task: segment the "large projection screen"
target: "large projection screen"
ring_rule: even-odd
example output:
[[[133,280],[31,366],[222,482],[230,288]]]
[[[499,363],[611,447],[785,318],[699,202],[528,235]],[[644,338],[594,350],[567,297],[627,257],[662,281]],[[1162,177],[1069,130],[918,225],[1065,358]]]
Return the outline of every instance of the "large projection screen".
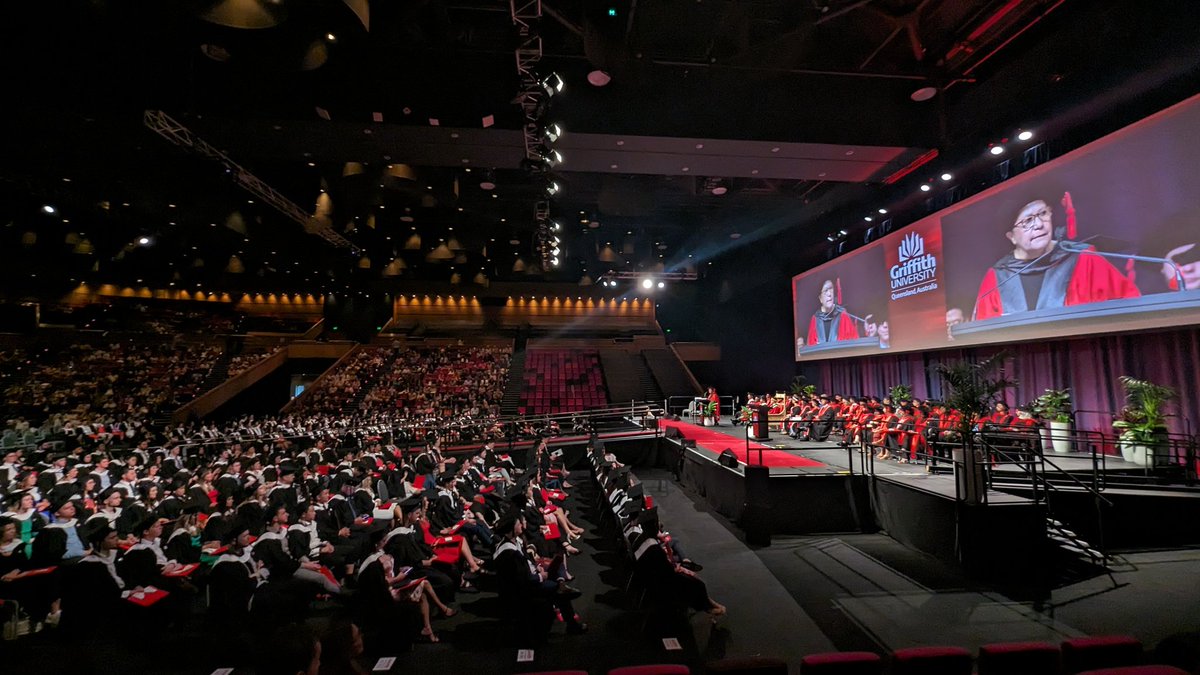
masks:
[[[820,359],[1160,328],[1200,323],[1200,97],[1193,97],[872,243],[792,278],[796,360]]]

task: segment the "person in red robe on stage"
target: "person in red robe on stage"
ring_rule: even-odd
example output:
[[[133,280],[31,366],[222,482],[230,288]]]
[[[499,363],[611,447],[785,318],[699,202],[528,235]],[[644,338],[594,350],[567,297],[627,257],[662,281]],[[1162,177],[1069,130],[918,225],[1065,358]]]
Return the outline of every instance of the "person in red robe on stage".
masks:
[[[818,297],[820,307],[810,320],[807,337],[805,344],[810,345],[846,340],[858,339],[860,335],[854,321],[841,305],[836,301],[834,281],[826,279],[823,283]]]
[[[714,387],[709,387],[706,393],[706,397],[709,402],[716,404],[715,411],[713,417],[715,426],[720,424],[720,402],[719,397]]]
[[[1014,247],[1013,251],[995,263],[986,273],[979,287],[972,320],[982,320],[1037,309],[1058,308],[1116,299],[1141,297],[1137,286],[1106,259],[1092,252],[1072,253],[1058,247],[1053,226],[1053,210],[1043,199],[1034,199],[1023,206],[1005,234]],[[1073,208],[1068,194],[1063,198],[1068,210],[1068,239],[1073,236]]]

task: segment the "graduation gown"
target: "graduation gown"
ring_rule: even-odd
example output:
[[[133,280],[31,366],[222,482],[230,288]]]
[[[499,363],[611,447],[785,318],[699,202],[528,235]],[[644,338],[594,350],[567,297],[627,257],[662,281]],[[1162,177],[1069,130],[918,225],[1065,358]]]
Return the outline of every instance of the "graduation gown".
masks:
[[[1090,253],[1073,254],[1057,248],[1031,268],[1028,261],[1017,260],[1011,253],[998,261],[988,270],[980,284],[972,320],[981,320],[1036,309],[1058,308],[1116,299],[1140,297],[1140,292],[1135,284],[1122,274],[1106,258]],[[1040,273],[1043,277],[1035,305],[1030,307],[1021,280],[1012,277],[1033,272]]]
[[[855,323],[842,307],[836,306],[832,312],[825,314],[819,311],[812,316],[809,323],[808,332],[805,344],[809,345],[826,343],[835,341],[856,339],[860,337]],[[829,317],[830,321],[828,330],[822,318]]]

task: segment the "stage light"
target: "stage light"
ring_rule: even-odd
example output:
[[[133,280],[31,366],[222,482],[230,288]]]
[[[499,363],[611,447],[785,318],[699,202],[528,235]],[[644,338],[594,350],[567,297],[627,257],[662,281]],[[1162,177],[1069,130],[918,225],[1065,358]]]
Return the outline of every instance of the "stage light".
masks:
[[[665,283],[661,281],[660,280],[657,284],[657,286],[660,290],[661,289],[665,288]]]
[[[864,219],[864,221],[868,222],[872,222],[873,221],[873,217],[869,216],[865,216]]]
[[[887,213],[887,209],[883,208],[879,208],[878,211],[879,214],[885,214]]]
[[[551,255],[555,257],[559,256],[561,251],[558,247],[554,247],[556,248],[551,249]]]
[[[922,184],[919,189],[923,192],[927,192],[931,190],[931,186],[928,184]]]
[[[552,221],[551,228],[551,230],[556,232],[561,231],[561,224],[556,221]]]
[[[727,194],[727,187],[718,185],[720,186],[714,187],[711,191],[713,195],[717,196],[721,196]]]
[[[1026,141],[1030,140],[1033,136],[1033,132],[1028,130],[1024,130],[1019,133],[1017,137],[1019,141]]]
[[[994,145],[990,147],[989,152],[993,155],[998,155],[1003,154],[1004,150],[1003,146],[998,145]]]
[[[336,43],[337,39],[335,34],[331,33],[327,33],[326,38],[326,40],[330,42],[331,43]]]
[[[147,246],[151,243],[151,239],[147,236],[143,236],[138,238],[137,243],[142,246]]]
[[[549,142],[555,142],[564,135],[563,129],[558,123],[551,123],[544,128],[543,133],[543,137]]]
[[[838,232],[839,236],[844,237],[848,235],[848,231],[843,229]]]
[[[555,267],[559,266],[559,258],[555,257],[551,259],[551,265]]]
[[[561,186],[558,182],[554,181],[550,181],[547,186],[546,191],[548,195],[553,196],[557,194],[562,190]]]
[[[948,173],[943,173],[940,177],[942,181],[949,181],[953,178],[952,174]]]
[[[43,213],[52,214],[56,213],[55,207],[51,205],[44,205],[42,208]]]
[[[565,88],[565,81],[556,73],[552,73],[541,82],[542,87],[546,90],[548,95],[552,96],[557,93],[561,93]]]
[[[617,15],[617,11],[615,7],[609,7],[607,11],[608,11],[608,16],[612,17],[616,17]]]
[[[655,283],[650,279],[645,279],[642,283],[642,287],[646,289],[651,289]]]
[[[562,163],[564,160],[562,153],[557,150],[551,149],[541,154],[541,157],[546,163],[552,167]]]

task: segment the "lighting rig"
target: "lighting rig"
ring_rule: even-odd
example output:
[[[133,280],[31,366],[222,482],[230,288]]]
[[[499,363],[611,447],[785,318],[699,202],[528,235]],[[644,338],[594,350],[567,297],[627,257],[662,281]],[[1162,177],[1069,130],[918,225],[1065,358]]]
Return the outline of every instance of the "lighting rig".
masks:
[[[142,119],[145,126],[174,144],[189,149],[206,158],[215,160],[223,166],[226,172],[242,188],[289,218],[303,226],[307,232],[321,237],[336,247],[355,249],[349,240],[332,230],[329,224],[310,217],[310,214],[216,148],[199,137],[181,123],[162,111],[146,110]]]
[[[538,31],[542,14],[541,0],[510,0],[511,17],[518,34],[515,56],[520,85],[516,99],[522,110],[523,118],[523,134],[525,157],[521,164],[533,176],[544,183],[545,193],[534,205],[535,249],[541,256],[543,270],[559,266],[561,258],[561,243],[551,229],[549,198],[561,191],[562,185],[548,170],[563,161],[562,153],[552,148],[552,144],[560,138],[563,132],[559,125],[543,123],[551,97],[563,91],[565,83],[555,72],[544,78],[540,77],[538,69],[542,59],[542,40]]]

